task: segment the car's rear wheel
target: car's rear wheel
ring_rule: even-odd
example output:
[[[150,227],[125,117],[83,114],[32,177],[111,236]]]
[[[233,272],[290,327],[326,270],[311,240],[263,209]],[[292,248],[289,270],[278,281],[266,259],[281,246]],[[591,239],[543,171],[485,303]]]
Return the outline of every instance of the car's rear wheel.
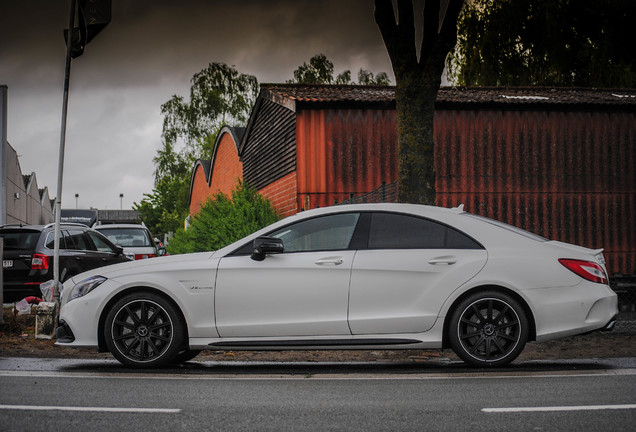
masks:
[[[458,304],[452,313],[449,329],[449,338],[452,348],[460,358],[471,365],[480,366],[501,366],[509,363],[515,359],[524,348],[528,338],[529,330],[528,320],[525,311],[517,301],[509,295],[495,291],[487,291],[471,295]]]
[[[105,338],[108,348],[115,358],[127,365],[135,367],[151,367],[171,363],[183,348],[186,335],[185,326],[180,315],[173,305],[160,295],[148,292],[140,292],[127,295],[114,304],[109,311],[105,321]]]

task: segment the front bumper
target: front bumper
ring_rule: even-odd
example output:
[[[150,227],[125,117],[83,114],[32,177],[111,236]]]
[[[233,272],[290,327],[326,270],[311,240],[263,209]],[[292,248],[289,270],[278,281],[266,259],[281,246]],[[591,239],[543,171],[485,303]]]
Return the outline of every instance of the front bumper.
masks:
[[[75,342],[75,337],[70,327],[66,323],[66,322],[61,319],[58,326],[56,329],[56,339],[57,343],[64,344],[69,344]]]

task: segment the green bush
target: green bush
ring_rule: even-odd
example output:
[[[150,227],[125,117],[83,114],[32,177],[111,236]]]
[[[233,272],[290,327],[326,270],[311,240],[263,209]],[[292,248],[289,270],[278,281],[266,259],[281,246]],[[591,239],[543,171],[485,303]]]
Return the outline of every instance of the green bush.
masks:
[[[263,197],[253,188],[239,181],[231,193],[231,197],[219,192],[205,202],[198,213],[191,218],[190,225],[187,230],[180,229],[170,241],[167,249],[170,254],[177,254],[217,250],[280,219],[269,201]]]

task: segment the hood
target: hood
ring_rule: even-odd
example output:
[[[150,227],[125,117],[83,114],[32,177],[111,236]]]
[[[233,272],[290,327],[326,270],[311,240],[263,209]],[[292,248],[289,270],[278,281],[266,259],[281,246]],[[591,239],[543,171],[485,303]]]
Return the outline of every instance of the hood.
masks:
[[[216,251],[211,252],[204,252],[176,255],[171,255],[134,261],[126,262],[97,268],[80,274],[73,277],[66,282],[65,285],[69,284],[73,285],[90,277],[98,275],[111,278],[124,274],[133,273],[143,273],[155,271],[158,267],[165,268],[182,262],[205,261],[212,259],[215,255]]]

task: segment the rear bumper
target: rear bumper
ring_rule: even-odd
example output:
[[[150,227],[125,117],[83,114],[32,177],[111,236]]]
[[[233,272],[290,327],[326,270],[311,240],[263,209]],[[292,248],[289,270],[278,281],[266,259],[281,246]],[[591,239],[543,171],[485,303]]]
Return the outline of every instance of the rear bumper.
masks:
[[[617,317],[618,314],[616,314],[605,326],[594,331],[593,332],[599,331],[604,332],[612,331],[616,325]]]
[[[607,286],[585,281],[575,286],[533,290],[529,292],[533,304],[541,306],[534,309],[536,326],[536,341],[540,342],[602,330],[606,331],[613,328],[618,312],[618,303],[616,294]]]
[[[26,284],[22,282],[5,281],[3,288],[3,301],[8,303],[9,302],[17,301],[29,296],[41,297],[40,284],[45,282],[43,281],[39,282],[35,282]]]

